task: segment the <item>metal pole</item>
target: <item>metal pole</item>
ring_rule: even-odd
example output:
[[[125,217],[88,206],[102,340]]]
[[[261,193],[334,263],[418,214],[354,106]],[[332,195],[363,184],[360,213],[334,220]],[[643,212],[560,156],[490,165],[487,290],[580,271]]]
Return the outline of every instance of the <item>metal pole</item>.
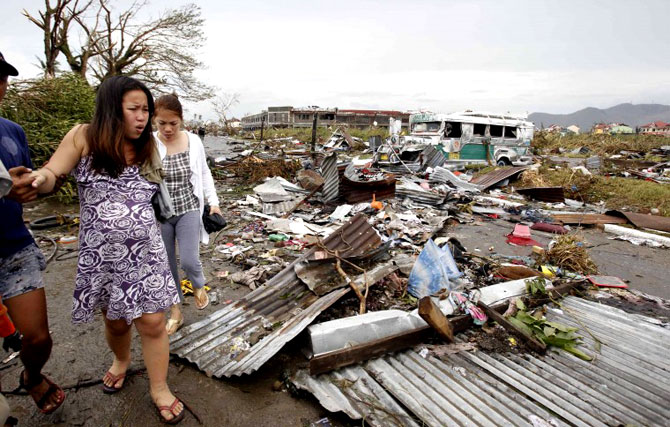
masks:
[[[317,119],[318,117],[316,111],[313,116],[312,131],[311,143],[312,159],[314,163],[315,161],[316,155],[315,146],[316,142],[317,124]]]
[[[262,116],[261,121],[261,127],[260,138],[260,142],[264,141],[263,140],[264,124],[265,120],[265,116]]]

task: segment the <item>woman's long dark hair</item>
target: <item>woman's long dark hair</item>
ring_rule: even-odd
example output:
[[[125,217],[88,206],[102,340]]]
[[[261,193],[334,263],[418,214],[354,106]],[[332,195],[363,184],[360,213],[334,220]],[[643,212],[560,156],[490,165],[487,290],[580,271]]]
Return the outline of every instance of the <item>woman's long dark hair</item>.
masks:
[[[154,101],[149,89],[142,83],[135,79],[124,76],[115,76],[107,79],[99,86],[96,97],[96,105],[93,118],[86,131],[93,169],[99,173],[105,173],[113,177],[118,177],[127,165],[123,147],[123,142],[125,138],[125,129],[122,102],[123,96],[128,92],[134,90],[142,90],[146,95],[148,101],[149,115],[147,125],[138,139],[132,141],[135,151],[135,158],[134,163],[141,164],[150,160],[155,148],[151,125],[151,121],[154,114]]]

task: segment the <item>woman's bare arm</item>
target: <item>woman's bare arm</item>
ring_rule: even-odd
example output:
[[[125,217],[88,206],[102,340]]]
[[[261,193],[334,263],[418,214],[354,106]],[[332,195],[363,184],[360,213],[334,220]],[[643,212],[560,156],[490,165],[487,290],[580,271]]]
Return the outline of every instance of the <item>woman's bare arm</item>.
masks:
[[[62,174],[69,174],[79,161],[84,153],[87,144],[84,131],[87,125],[77,125],[68,132],[63,139],[54,153],[45,166],[31,173],[34,178],[32,185],[38,189],[39,193],[48,193],[52,190],[56,182],[56,178]]]

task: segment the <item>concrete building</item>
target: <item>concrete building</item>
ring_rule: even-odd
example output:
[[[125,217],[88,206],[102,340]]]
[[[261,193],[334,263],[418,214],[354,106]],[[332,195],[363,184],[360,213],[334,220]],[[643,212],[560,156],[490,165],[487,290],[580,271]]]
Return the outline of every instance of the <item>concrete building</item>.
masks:
[[[657,135],[666,136],[670,136],[670,123],[666,123],[662,121],[657,121],[646,124],[639,126],[639,134]]]
[[[241,125],[244,130],[255,130],[260,128],[263,121],[265,127],[284,128],[311,128],[315,113],[318,119],[318,126],[342,126],[363,129],[375,126],[388,128],[390,118],[402,120],[402,127],[406,129],[409,124],[409,113],[391,110],[364,110],[329,108],[322,108],[314,106],[300,108],[288,106],[281,106],[277,107],[271,107],[259,113],[242,117]]]

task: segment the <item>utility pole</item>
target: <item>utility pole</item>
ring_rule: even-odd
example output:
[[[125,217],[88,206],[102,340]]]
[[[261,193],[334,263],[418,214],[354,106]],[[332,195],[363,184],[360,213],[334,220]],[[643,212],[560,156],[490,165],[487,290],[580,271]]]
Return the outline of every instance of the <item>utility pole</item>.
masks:
[[[265,121],[265,115],[263,115],[261,119],[261,127],[260,138],[260,142],[264,141],[263,140],[264,125]]]
[[[313,117],[312,130],[311,147],[312,155],[312,159],[315,165],[316,157],[315,146],[316,142],[317,124],[317,118],[318,120],[317,112],[314,112]]]

